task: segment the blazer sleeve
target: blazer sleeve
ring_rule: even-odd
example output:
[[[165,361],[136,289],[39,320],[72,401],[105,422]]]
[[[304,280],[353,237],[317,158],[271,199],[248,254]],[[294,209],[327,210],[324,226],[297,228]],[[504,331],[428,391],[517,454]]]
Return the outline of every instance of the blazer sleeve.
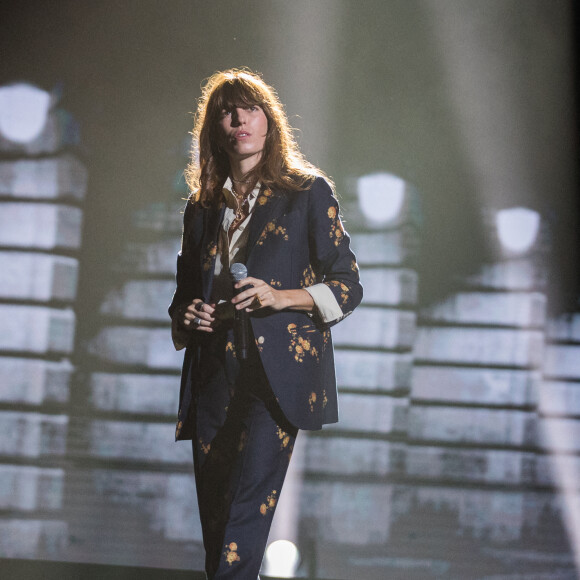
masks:
[[[192,241],[192,228],[197,206],[188,200],[184,212],[184,220],[183,224],[181,248],[177,256],[176,279],[176,289],[171,303],[168,309],[169,314],[172,319],[176,308],[185,303],[190,303],[195,297],[195,289],[199,286],[197,278],[200,276],[199,263],[196,259]]]
[[[363,294],[356,257],[350,248],[350,238],[342,224],[338,202],[327,182],[321,178],[317,178],[311,187],[309,201],[309,242],[312,266],[315,274],[315,279],[328,287],[332,293],[341,311],[341,315],[334,319],[324,323],[328,326],[332,326],[350,314],[361,302]]]

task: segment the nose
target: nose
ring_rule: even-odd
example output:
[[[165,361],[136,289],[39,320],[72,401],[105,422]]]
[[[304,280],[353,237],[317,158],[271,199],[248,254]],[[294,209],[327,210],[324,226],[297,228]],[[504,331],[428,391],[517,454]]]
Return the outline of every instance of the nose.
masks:
[[[236,107],[233,112],[232,119],[232,124],[238,125],[242,125],[246,123],[246,113],[245,109],[240,107]]]

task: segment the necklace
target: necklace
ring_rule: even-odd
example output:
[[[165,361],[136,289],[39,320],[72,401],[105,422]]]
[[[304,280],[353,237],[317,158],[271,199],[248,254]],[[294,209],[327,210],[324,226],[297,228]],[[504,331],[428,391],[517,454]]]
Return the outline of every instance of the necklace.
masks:
[[[251,179],[245,180],[239,180],[232,177],[230,177],[231,181],[235,183],[250,184],[252,180]]]
[[[245,193],[241,193],[237,191],[236,187],[233,183],[232,186],[232,191],[237,201],[242,201],[246,200],[249,195],[250,192],[248,191]]]
[[[237,192],[234,184],[232,184],[232,192],[236,200],[236,207],[234,219],[231,224],[229,229],[230,237],[240,224],[245,220],[249,213],[249,204],[248,197],[250,192],[248,191],[245,195]]]

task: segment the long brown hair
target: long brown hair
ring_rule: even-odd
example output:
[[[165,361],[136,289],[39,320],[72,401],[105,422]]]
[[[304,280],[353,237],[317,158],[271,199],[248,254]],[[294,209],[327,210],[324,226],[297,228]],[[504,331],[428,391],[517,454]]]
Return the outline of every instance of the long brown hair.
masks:
[[[283,107],[274,89],[264,82],[260,74],[243,68],[217,72],[209,78],[203,87],[194,121],[192,158],[185,171],[186,181],[192,193],[190,198],[205,206],[214,205],[221,200],[221,189],[230,172],[229,159],[221,144],[218,122],[223,110],[238,106],[260,105],[268,119],[268,128],[263,152],[260,160],[247,177],[268,187],[296,191],[304,190],[316,176],[322,176],[333,185],[323,172],[306,160],[298,147]]]

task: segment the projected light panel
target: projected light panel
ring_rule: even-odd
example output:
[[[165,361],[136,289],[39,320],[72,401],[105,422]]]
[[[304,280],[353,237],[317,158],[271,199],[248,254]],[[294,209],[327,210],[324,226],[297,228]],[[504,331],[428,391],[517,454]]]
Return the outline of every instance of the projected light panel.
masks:
[[[555,474],[573,490],[580,462],[561,453],[577,452],[573,381],[577,380],[574,324],[559,323],[548,350],[544,350],[547,300],[538,255],[541,225],[536,214],[523,210],[499,212],[491,226],[503,257],[463,280],[461,289],[436,304],[417,309],[420,272],[415,268],[421,233],[415,191],[400,179],[375,173],[370,180],[362,177],[356,200],[344,203],[365,290],[365,301],[355,313],[333,329],[341,406],[341,422],[327,427],[324,438],[311,433],[298,479],[303,490],[292,499],[299,518],[316,519],[317,559],[330,569],[362,570],[356,550],[378,545],[396,549],[402,519],[414,530],[434,501],[452,515],[455,528],[471,538],[486,533],[492,542],[522,542],[522,518],[530,511],[521,487],[554,484]],[[85,182],[79,165],[69,155],[32,199],[31,212],[9,212],[0,263],[7,274],[0,283],[4,328],[0,375],[10,379],[15,387],[3,390],[3,400],[23,407],[10,413],[2,411],[2,424],[11,434],[0,448],[7,487],[0,503],[28,517],[38,511],[56,514],[53,523],[35,523],[38,534],[16,553],[38,558],[46,534],[56,533],[49,557],[67,558],[66,521],[57,519],[66,504],[75,508],[91,497],[91,522],[82,542],[92,546],[103,529],[112,529],[108,514],[130,505],[127,522],[145,521],[144,536],[123,539],[134,550],[170,567],[161,550],[177,542],[201,549],[201,532],[196,518],[190,447],[172,443],[181,356],[170,344],[164,309],[173,287],[173,263],[180,232],[170,231],[165,239],[130,238],[118,262],[124,273],[104,296],[100,309],[104,322],[85,347],[101,363],[86,377],[84,405],[91,410],[79,436],[70,437],[69,388],[75,320],[69,305],[75,300],[78,260],[56,252],[79,247],[81,209],[63,204],[58,187],[72,200]],[[156,230],[178,206],[136,208],[135,231]],[[69,475],[64,468],[35,465],[43,458],[65,457],[72,453],[94,467]],[[48,226],[22,242],[13,223],[37,214]],[[557,503],[531,490],[525,496],[558,515]],[[43,173],[35,165],[20,165],[31,175],[3,183],[21,184]],[[294,559],[284,568],[272,568],[275,558],[264,567],[282,577],[296,569]],[[59,227],[58,212],[63,211],[77,231]],[[42,413],[45,404],[62,405],[63,414]],[[552,459],[534,451],[536,447],[558,451]],[[65,478],[81,481],[65,496]],[[110,558],[112,547],[100,543],[103,562]],[[17,209],[22,200],[14,185],[11,202]],[[503,517],[505,508],[517,517],[506,526]],[[159,552],[147,547],[148,537],[155,538]],[[34,523],[19,520],[22,534]],[[23,352],[34,358],[21,359],[7,354]],[[16,534],[13,520],[2,528]],[[429,517],[436,525],[441,514],[434,511]],[[11,456],[29,464],[10,465]],[[63,357],[60,361],[42,359],[46,355]],[[480,515],[476,526],[470,516],[474,511]],[[539,392],[541,418],[535,410]],[[554,377],[543,383],[542,372]]]
[[[341,201],[365,291],[363,305],[333,329],[341,420],[320,433],[305,434],[304,455],[292,473],[290,543],[271,544],[264,572],[287,578],[315,563],[331,576],[364,577],[370,549],[378,555],[372,566],[387,575],[401,573],[402,560],[388,556],[404,552],[409,534],[415,534],[413,564],[431,554],[434,534],[443,545],[461,540],[474,552],[499,550],[506,561],[527,545],[527,533],[546,540],[553,530],[580,529],[575,505],[580,469],[578,441],[579,317],[549,320],[544,254],[546,224],[539,213],[520,206],[487,213],[487,228],[497,258],[459,280],[455,290],[437,303],[418,306],[421,284],[418,256],[422,252],[419,193],[405,181],[384,171],[360,177],[354,193]],[[170,343],[166,307],[173,290],[175,255],[179,247],[182,201],[145,203],[132,211],[125,238],[99,306],[100,321],[87,341],[75,346],[77,283],[87,173],[70,148],[31,155],[29,147],[52,143],[53,111],[49,106],[43,128],[28,141],[10,140],[0,161],[0,370],[1,393],[0,436],[0,506],[8,515],[0,520],[0,556],[58,559],[110,560],[159,565],[202,568],[203,560],[189,445],[172,443],[182,355]],[[457,566],[451,549],[439,554],[446,570]],[[552,490],[560,486],[564,503]],[[76,545],[69,543],[73,528]]]
[[[385,173],[377,173],[359,178],[357,183],[358,191],[358,201],[360,209],[362,213],[371,227],[384,227],[395,221],[400,215],[404,200],[406,184],[402,179],[391,174]]]
[[[82,210],[80,206],[86,193],[87,175],[84,165],[70,152],[62,152],[72,141],[61,123],[70,117],[55,110],[52,95],[32,85],[18,83],[0,88],[0,311],[0,402],[3,406],[0,416],[0,469],[3,485],[0,491],[0,505],[5,512],[0,519],[0,557],[29,558],[64,558],[68,547],[68,523],[64,517],[66,469],[63,462],[68,450],[70,383],[75,370],[70,360],[73,353],[76,324],[74,308],[77,292],[78,258],[76,254],[81,244]]]
[[[4,138],[19,144],[26,144],[38,138],[45,127],[51,102],[50,94],[34,86],[24,83],[16,83],[16,84],[0,87],[0,132]]]
[[[167,307],[175,287],[175,257],[180,245],[183,200],[176,193],[175,201],[136,204],[127,217],[127,226],[120,250],[109,265],[110,279],[98,307],[101,324],[92,331],[82,354],[91,356],[92,363],[87,370],[83,405],[89,412],[83,431],[83,443],[75,449],[86,465],[95,467],[87,471],[82,491],[70,498],[71,504],[80,508],[90,498],[90,508],[84,508],[88,518],[96,523],[91,529],[83,527],[83,518],[76,524],[82,527],[83,551],[88,558],[88,547],[100,542],[104,530],[112,528],[134,555],[134,561],[152,562],[161,567],[203,568],[201,537],[192,470],[191,443],[174,443],[175,426],[183,352],[176,352],[171,341]],[[120,509],[124,510],[124,525],[120,527],[111,518]],[[112,554],[112,548],[103,546],[102,561]],[[127,535],[124,529],[140,531]]]
[[[497,234],[502,245],[505,249],[516,254],[520,254],[524,253],[530,249],[536,240],[539,232],[540,221],[540,217],[538,213],[526,208],[518,207],[499,211],[496,215]]]
[[[357,568],[352,559],[364,545],[385,546],[391,534],[391,501],[393,486],[387,481],[401,474],[401,444],[390,441],[406,437],[416,315],[417,290],[419,281],[414,260],[420,245],[416,192],[401,179],[383,172],[358,178],[356,197],[347,199],[342,204],[347,226],[358,261],[365,294],[361,306],[333,329],[337,378],[340,392],[340,422],[326,427],[326,437],[311,433],[306,449],[301,517],[316,518],[317,524],[312,542],[316,542],[319,565],[336,576],[340,570]],[[356,477],[365,478],[355,483]]]

